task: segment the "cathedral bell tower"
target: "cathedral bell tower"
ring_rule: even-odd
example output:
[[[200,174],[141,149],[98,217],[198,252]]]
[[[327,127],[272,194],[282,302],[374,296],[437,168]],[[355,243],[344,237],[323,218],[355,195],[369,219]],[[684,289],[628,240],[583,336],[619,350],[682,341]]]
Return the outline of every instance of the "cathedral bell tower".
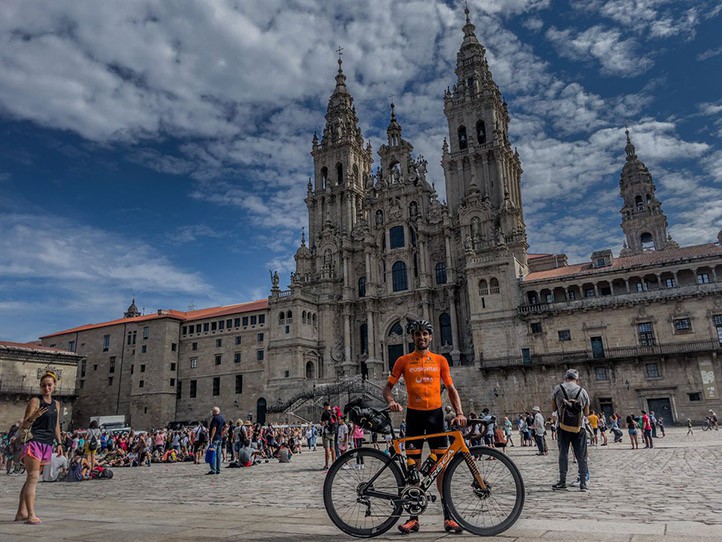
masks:
[[[313,188],[310,184],[306,200],[309,213],[309,242],[314,246],[324,229],[333,228],[339,233],[350,233],[360,213],[365,188],[370,181],[371,175],[372,154],[370,144],[366,146],[359,126],[353,99],[347,88],[339,49],[338,69],[335,88],[329,99],[326,116],[326,122],[320,142],[318,136],[314,134],[311,154],[314,160],[314,179]]]
[[[526,262],[526,236],[521,197],[521,164],[518,153],[511,146],[508,136],[509,115],[507,106],[493,78],[485,56],[485,49],[475,36],[475,26],[471,23],[467,7],[463,41],[457,54],[456,84],[444,94],[444,111],[449,126],[449,141],[444,141],[442,152],[442,165],[445,175],[447,199],[451,216],[458,216],[467,255],[505,245],[511,249],[520,261]]]
[[[662,250],[679,247],[667,232],[668,223],[666,215],[662,211],[661,202],[656,198],[655,193],[656,188],[651,175],[644,163],[637,157],[635,148],[630,139],[629,131],[626,129],[626,162],[623,168],[620,179],[620,191],[624,204],[621,210],[622,218],[621,226],[626,238],[624,247],[620,253],[621,257],[639,254],[647,250]]]

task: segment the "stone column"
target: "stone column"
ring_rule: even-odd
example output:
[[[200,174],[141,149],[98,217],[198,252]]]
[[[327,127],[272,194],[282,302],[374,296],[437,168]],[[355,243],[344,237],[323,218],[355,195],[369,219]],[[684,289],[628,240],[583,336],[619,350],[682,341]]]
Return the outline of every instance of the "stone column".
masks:
[[[460,359],[460,352],[458,346],[458,326],[456,308],[455,298],[453,289],[447,289],[447,294],[449,297],[450,313],[452,332],[451,334],[452,338],[452,347],[451,356],[454,365],[457,365]]]

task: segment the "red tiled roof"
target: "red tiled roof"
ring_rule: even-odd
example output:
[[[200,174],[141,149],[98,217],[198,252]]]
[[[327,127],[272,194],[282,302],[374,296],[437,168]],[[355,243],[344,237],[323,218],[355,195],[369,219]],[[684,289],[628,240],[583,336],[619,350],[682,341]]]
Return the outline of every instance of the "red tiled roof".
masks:
[[[183,321],[188,321],[223,316],[240,313],[250,312],[267,309],[268,305],[268,299],[249,302],[232,305],[215,307],[185,312],[174,310],[164,310],[159,313],[155,313],[129,318],[122,318],[106,322],[91,324],[87,324],[62,331],[46,335],[40,338],[46,338],[93,329],[128,323],[136,323],[164,318],[171,318]]]
[[[28,343],[21,343],[6,341],[0,341],[0,349],[18,349],[32,351],[42,352],[61,353],[66,354],[79,355],[62,349],[42,346],[35,341]]]
[[[528,253],[527,255],[527,259],[532,259],[550,256],[553,254],[540,253],[536,253],[532,254],[533,253]]]
[[[668,249],[660,251],[648,251],[641,254],[625,257],[615,257],[611,267],[593,268],[591,262],[571,265],[548,270],[530,273],[523,278],[524,283],[581,274],[600,274],[607,273],[611,270],[618,271],[655,265],[670,264],[708,257],[722,256],[722,246],[716,243],[711,243],[700,245]]]

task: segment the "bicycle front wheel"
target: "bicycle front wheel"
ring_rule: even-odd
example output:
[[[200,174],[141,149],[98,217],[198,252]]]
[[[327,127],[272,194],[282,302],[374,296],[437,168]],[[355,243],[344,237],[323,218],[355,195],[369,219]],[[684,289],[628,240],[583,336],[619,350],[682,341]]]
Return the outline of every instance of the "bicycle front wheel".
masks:
[[[443,485],[445,499],[452,517],[458,522],[463,529],[480,536],[494,536],[508,529],[515,523],[522,511],[525,498],[524,484],[519,470],[509,457],[495,449],[483,447],[472,449],[472,454],[480,459],[476,462],[471,455],[458,454],[447,467],[444,476]],[[487,488],[482,489],[477,482],[472,469],[477,469]]]
[[[324,482],[324,504],[329,517],[337,527],[349,535],[365,538],[376,536],[388,531],[399,519],[402,509],[398,496],[405,484],[400,468],[390,457],[377,450],[369,448],[357,448],[349,451],[340,456],[330,469]]]

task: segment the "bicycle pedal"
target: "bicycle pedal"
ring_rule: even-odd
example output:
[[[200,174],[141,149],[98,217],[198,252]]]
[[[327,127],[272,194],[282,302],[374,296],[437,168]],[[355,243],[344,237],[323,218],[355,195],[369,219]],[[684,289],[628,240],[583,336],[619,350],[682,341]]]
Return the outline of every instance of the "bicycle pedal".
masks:
[[[431,503],[435,503],[437,499],[437,496],[432,494],[428,496]]]

